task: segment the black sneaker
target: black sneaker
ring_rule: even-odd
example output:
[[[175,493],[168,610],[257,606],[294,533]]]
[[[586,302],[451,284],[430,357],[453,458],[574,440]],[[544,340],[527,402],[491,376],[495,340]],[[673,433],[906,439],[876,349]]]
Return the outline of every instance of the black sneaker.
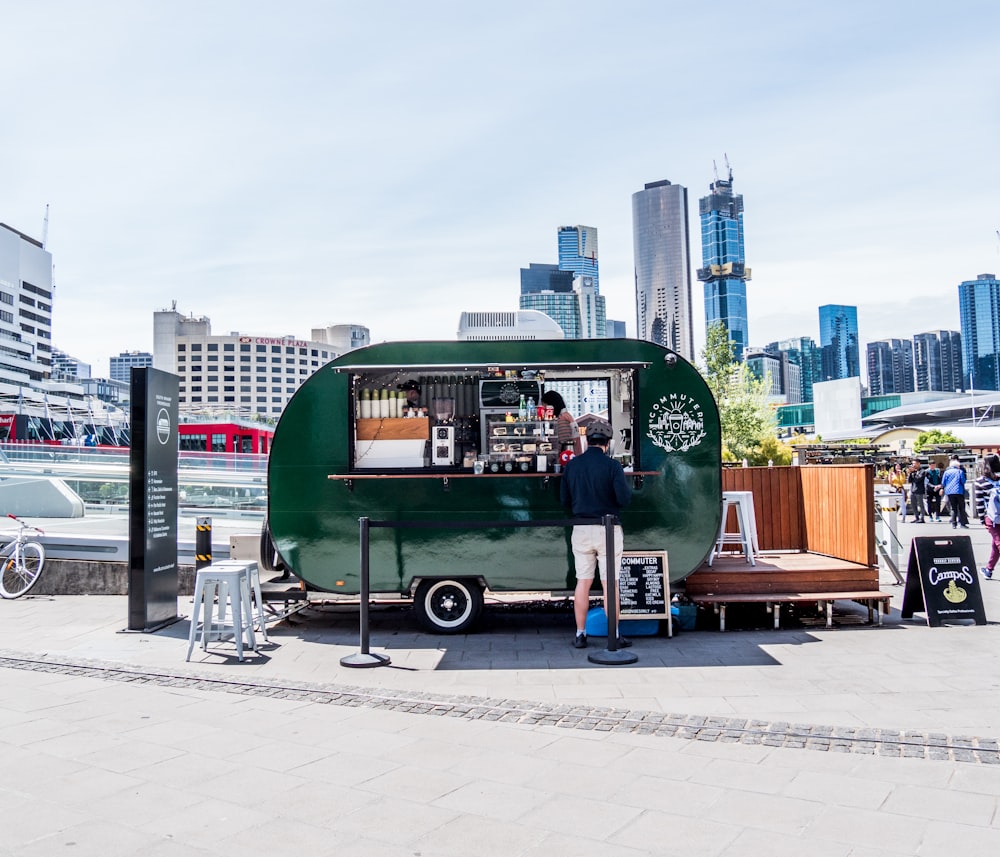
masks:
[[[618,648],[627,648],[633,645],[632,641],[625,637],[619,636],[617,641],[618,645]]]
[[[580,649],[587,648],[588,644],[587,641],[587,637],[585,633],[578,633],[575,637],[573,643],[574,648]]]

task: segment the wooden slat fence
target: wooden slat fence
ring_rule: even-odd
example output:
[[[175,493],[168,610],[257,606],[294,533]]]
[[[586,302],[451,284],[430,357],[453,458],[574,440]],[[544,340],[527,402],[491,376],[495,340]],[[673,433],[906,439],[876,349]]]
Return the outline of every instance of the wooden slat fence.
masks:
[[[762,550],[805,550],[805,532],[799,467],[750,467],[746,468],[725,468],[722,472],[722,491],[749,491],[753,493],[759,545]],[[727,530],[736,531],[735,512],[731,510]]]
[[[870,566],[877,564],[874,525],[874,469],[872,465],[824,465],[800,467],[806,530],[806,550]]]
[[[835,557],[863,565],[875,565],[873,470],[871,465],[816,465],[812,466],[726,468],[722,471],[722,491],[749,491],[753,493],[759,544],[762,551],[808,551]],[[735,516],[731,511],[727,530],[736,531]]]

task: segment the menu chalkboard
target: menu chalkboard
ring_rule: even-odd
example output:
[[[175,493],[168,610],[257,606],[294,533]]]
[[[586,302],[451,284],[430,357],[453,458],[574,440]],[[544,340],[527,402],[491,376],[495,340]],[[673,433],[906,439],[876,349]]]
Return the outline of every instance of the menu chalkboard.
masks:
[[[670,619],[669,591],[667,554],[664,550],[660,552],[623,552],[618,580],[620,613],[621,618],[632,617],[640,617],[652,619]]]
[[[971,539],[967,536],[946,538],[913,537],[901,610],[901,618],[911,618],[914,612],[926,612],[928,626],[936,627],[950,621],[973,620],[978,626],[987,624]]]

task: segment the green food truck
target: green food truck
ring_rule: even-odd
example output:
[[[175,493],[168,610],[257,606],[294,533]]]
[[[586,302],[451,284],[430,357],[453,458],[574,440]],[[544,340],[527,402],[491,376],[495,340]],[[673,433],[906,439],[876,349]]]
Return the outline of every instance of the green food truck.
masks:
[[[569,513],[560,504],[561,457],[554,413],[541,402],[547,390],[559,391],[567,403],[576,403],[582,444],[588,417],[598,413],[610,422],[615,434],[609,453],[621,461],[632,484],[633,500],[622,516],[626,551],[667,551],[670,581],[682,580],[704,561],[718,532],[721,512],[721,445],[718,409],[699,371],[674,352],[644,340],[588,340],[391,342],[358,349],[333,360],[308,379],[291,399],[276,428],[269,459],[269,527],[274,546],[287,566],[312,590],[356,597],[360,590],[359,519],[394,523],[369,530],[371,597],[411,597],[420,624],[436,633],[466,632],[479,617],[486,591],[568,593],[576,586],[568,527],[502,526],[507,522],[566,520]]]

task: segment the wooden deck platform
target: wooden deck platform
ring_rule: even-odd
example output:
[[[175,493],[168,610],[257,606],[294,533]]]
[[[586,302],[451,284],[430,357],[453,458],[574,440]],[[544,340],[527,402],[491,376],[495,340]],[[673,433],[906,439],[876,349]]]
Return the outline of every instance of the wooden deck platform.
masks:
[[[685,580],[685,590],[688,597],[697,604],[711,605],[720,616],[720,630],[725,630],[725,605],[739,603],[762,603],[774,614],[774,628],[779,628],[781,604],[815,602],[826,614],[827,625],[832,627],[832,605],[835,600],[851,600],[867,605],[870,623],[876,615],[880,625],[882,613],[888,613],[891,595],[878,590],[878,566],[863,565],[832,557],[806,552],[767,552],[756,555],[756,566],[750,566],[742,555],[723,554],[715,558],[712,567],[702,566]]]

